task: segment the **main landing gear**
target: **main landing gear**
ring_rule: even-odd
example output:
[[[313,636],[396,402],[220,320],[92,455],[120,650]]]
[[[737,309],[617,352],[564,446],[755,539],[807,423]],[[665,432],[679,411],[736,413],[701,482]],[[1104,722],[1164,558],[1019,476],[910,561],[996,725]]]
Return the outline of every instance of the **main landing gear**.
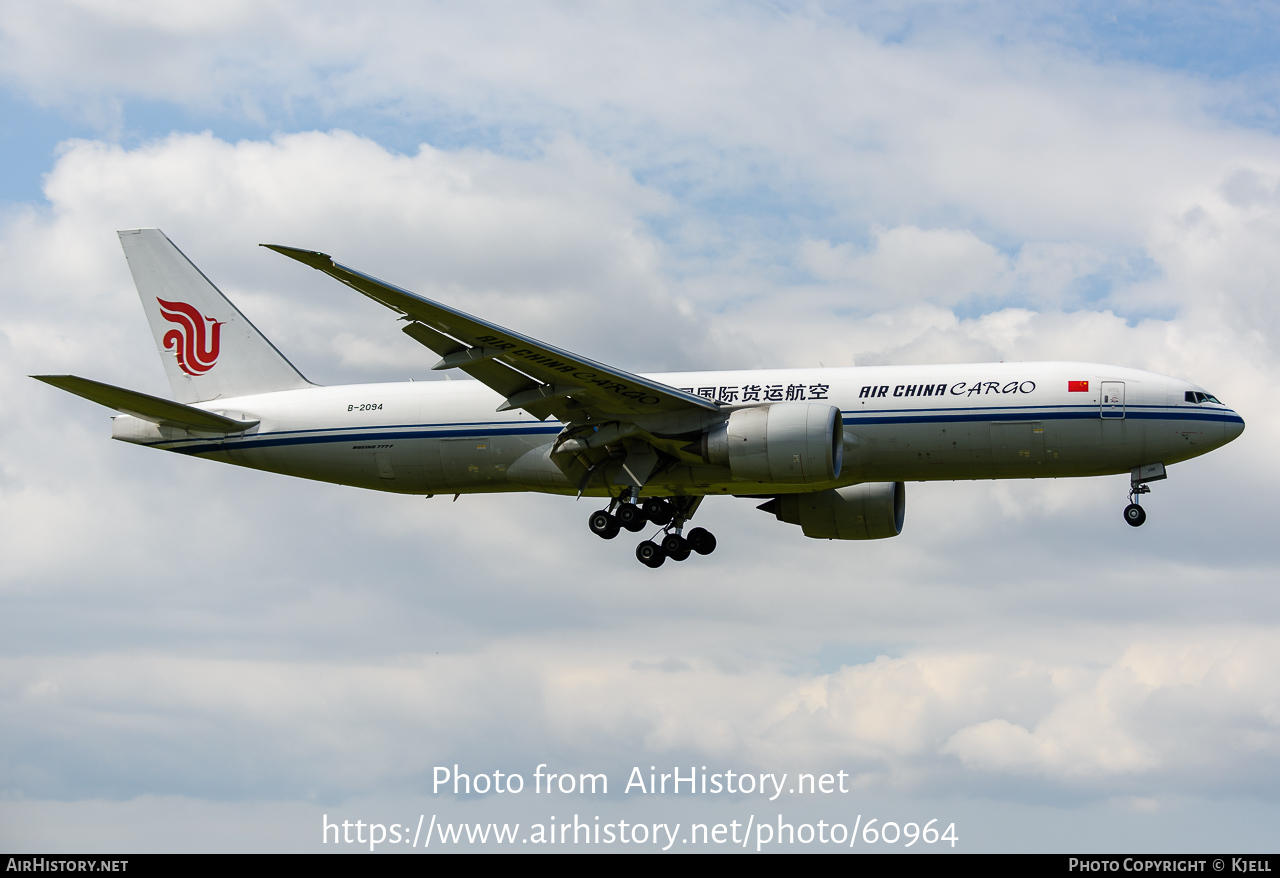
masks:
[[[1166,479],[1167,475],[1163,464],[1151,464],[1131,469],[1131,485],[1129,493],[1129,503],[1125,508],[1123,513],[1125,522],[1133,527],[1138,527],[1145,523],[1147,517],[1146,512],[1140,505],[1140,499],[1143,494],[1150,493],[1151,489],[1148,482]]]
[[[662,528],[660,539],[642,541],[636,549],[636,557],[645,565],[652,568],[660,567],[668,557],[677,562],[685,560],[693,553],[708,555],[716,549],[716,537],[700,526],[684,532],[684,525],[700,503],[701,497],[647,498],[642,505],[634,494],[629,499],[615,498],[607,508],[593,513],[588,520],[591,531],[604,539],[614,539],[623,528],[636,533],[652,523]]]

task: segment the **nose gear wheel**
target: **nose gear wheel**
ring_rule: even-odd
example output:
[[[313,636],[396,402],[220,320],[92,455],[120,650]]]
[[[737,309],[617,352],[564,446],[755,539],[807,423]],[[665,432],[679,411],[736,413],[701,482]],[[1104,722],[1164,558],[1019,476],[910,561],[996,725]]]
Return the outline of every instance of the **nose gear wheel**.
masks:
[[[1144,509],[1136,503],[1131,503],[1124,509],[1124,516],[1126,523],[1134,527],[1142,526],[1146,519],[1146,513]]]

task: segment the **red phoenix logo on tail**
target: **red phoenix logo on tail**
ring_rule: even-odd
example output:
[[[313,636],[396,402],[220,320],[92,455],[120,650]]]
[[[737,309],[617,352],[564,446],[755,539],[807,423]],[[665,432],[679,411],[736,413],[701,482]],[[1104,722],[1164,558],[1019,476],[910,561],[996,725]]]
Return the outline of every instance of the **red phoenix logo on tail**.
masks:
[[[171,329],[162,338],[164,349],[174,349],[181,369],[189,375],[196,376],[204,374],[214,366],[219,355],[221,323],[205,317],[194,307],[186,303],[170,302],[157,298],[163,319],[178,325],[181,329]],[[213,324],[207,332],[205,324],[207,320]]]

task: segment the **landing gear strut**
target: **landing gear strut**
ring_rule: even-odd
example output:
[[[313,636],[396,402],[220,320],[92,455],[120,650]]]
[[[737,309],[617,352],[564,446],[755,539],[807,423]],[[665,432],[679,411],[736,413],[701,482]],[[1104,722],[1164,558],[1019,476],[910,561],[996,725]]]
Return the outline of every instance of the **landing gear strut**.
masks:
[[[653,568],[661,567],[667,558],[677,562],[685,560],[693,553],[709,555],[716,549],[717,540],[709,531],[699,527],[684,533],[684,524],[691,517],[701,501],[702,497],[649,498],[640,504],[637,491],[633,490],[629,496],[614,498],[608,507],[591,514],[589,525],[592,532],[605,539],[614,539],[623,527],[632,532],[638,532],[651,523],[661,528],[661,535],[654,539],[641,542],[636,549],[637,559],[647,566]]]
[[[1151,464],[1131,469],[1131,485],[1129,493],[1129,504],[1125,507],[1123,515],[1126,523],[1133,527],[1138,527],[1145,523],[1147,517],[1146,512],[1140,505],[1141,495],[1150,493],[1151,489],[1148,482],[1160,480],[1167,478],[1163,464]]]

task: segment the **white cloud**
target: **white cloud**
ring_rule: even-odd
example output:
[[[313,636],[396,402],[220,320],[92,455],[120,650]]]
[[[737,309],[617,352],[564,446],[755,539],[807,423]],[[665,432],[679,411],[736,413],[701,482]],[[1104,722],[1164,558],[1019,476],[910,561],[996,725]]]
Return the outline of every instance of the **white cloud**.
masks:
[[[1080,658],[1059,663],[1000,653],[940,650],[887,657],[800,679],[763,664],[731,671],[701,660],[631,661],[643,647],[594,641],[562,647],[517,637],[475,651],[338,661],[247,660],[146,651],[0,661],[0,692],[11,716],[10,739],[30,740],[46,728],[62,729],[46,748],[100,765],[87,777],[10,775],[25,794],[85,787],[128,797],[149,790],[254,798],[312,787],[343,797],[419,786],[434,764],[454,762],[524,771],[553,755],[564,768],[603,770],[618,779],[632,762],[696,758],[745,770],[804,771],[839,765],[866,791],[937,792],[952,784],[961,765],[970,790],[997,789],[996,775],[1027,776],[1049,786],[1035,798],[1052,797],[1054,788],[1112,796],[1212,795],[1236,785],[1258,791],[1280,773],[1280,692],[1271,672],[1277,658],[1274,628],[1257,628],[1139,639],[1100,667]],[[145,780],[145,763],[182,764],[199,759],[207,767],[189,778]]]
[[[160,226],[218,283],[239,299],[283,349],[309,362],[350,326],[349,293],[255,246],[260,242],[289,243],[329,251],[338,259],[468,310],[508,315],[503,318],[549,340],[602,356],[611,351],[628,353],[635,369],[678,360],[702,335],[681,313],[659,273],[659,255],[642,218],[669,210],[669,201],[569,140],[554,141],[537,159],[511,159],[471,150],[446,153],[424,145],[415,156],[399,156],[351,133],[313,133],[284,136],[272,142],[226,143],[208,135],[177,135],[132,151],[94,141],[69,143],[47,181],[50,217],[23,216],[9,226],[8,252],[40,248],[46,259],[31,262],[33,272],[12,280],[47,287],[53,271],[75,287],[74,302],[102,301],[104,278],[113,277],[111,303],[121,305],[132,296],[111,233],[118,228]],[[52,357],[45,338],[61,333],[44,320],[33,326],[9,324],[18,357]],[[361,334],[394,339],[391,347],[404,362],[413,363],[416,344],[398,337],[382,309],[372,306],[362,311]],[[262,287],[264,275],[276,284],[317,291],[301,301]],[[646,336],[666,339],[661,349],[639,341],[641,326]],[[618,327],[607,345],[600,339],[599,326]]]
[[[1009,260],[992,246],[981,241],[972,232],[946,229],[923,230],[914,226],[899,226],[894,229],[873,229],[874,243],[865,253],[854,253],[848,244],[833,246],[829,241],[806,241],[801,246],[797,262],[825,281],[845,281],[850,287],[848,301],[876,310],[890,310],[919,299],[946,305],[954,305],[978,295],[999,300],[1009,287]]]
[[[1243,783],[1253,787],[1270,782],[1276,773],[1275,757],[1280,751],[1280,692],[1270,671],[1278,659],[1275,632],[1268,630],[1134,644],[1087,687],[1068,696],[1030,727],[998,717],[968,726],[953,734],[942,750],[956,755],[968,766],[991,771],[1035,775],[1070,783],[1131,775],[1151,788],[1186,787],[1187,781],[1209,789]]]
[[[1188,190],[1225,171],[1224,145],[1235,161],[1276,160],[1269,137],[1224,127],[1209,112],[1238,94],[1188,76],[1123,64],[1098,65],[1043,42],[988,43],[981,14],[948,38],[882,42],[854,24],[818,9],[674,4],[573,8],[552,4],[371,7],[355,17],[344,4],[257,4],[175,17],[146,13],[147,5],[68,3],[14,6],[0,26],[9,81],[41,100],[110,117],[128,99],[165,100],[286,127],[297,112],[350,113],[468,132],[525,150],[527,138],[567,131],[633,166],[680,184],[694,199],[763,189],[775,197],[819,204],[856,223],[964,226],[976,220],[1000,233],[1047,240],[1068,238],[1124,248],[1139,246],[1146,218],[1182,200]]]

